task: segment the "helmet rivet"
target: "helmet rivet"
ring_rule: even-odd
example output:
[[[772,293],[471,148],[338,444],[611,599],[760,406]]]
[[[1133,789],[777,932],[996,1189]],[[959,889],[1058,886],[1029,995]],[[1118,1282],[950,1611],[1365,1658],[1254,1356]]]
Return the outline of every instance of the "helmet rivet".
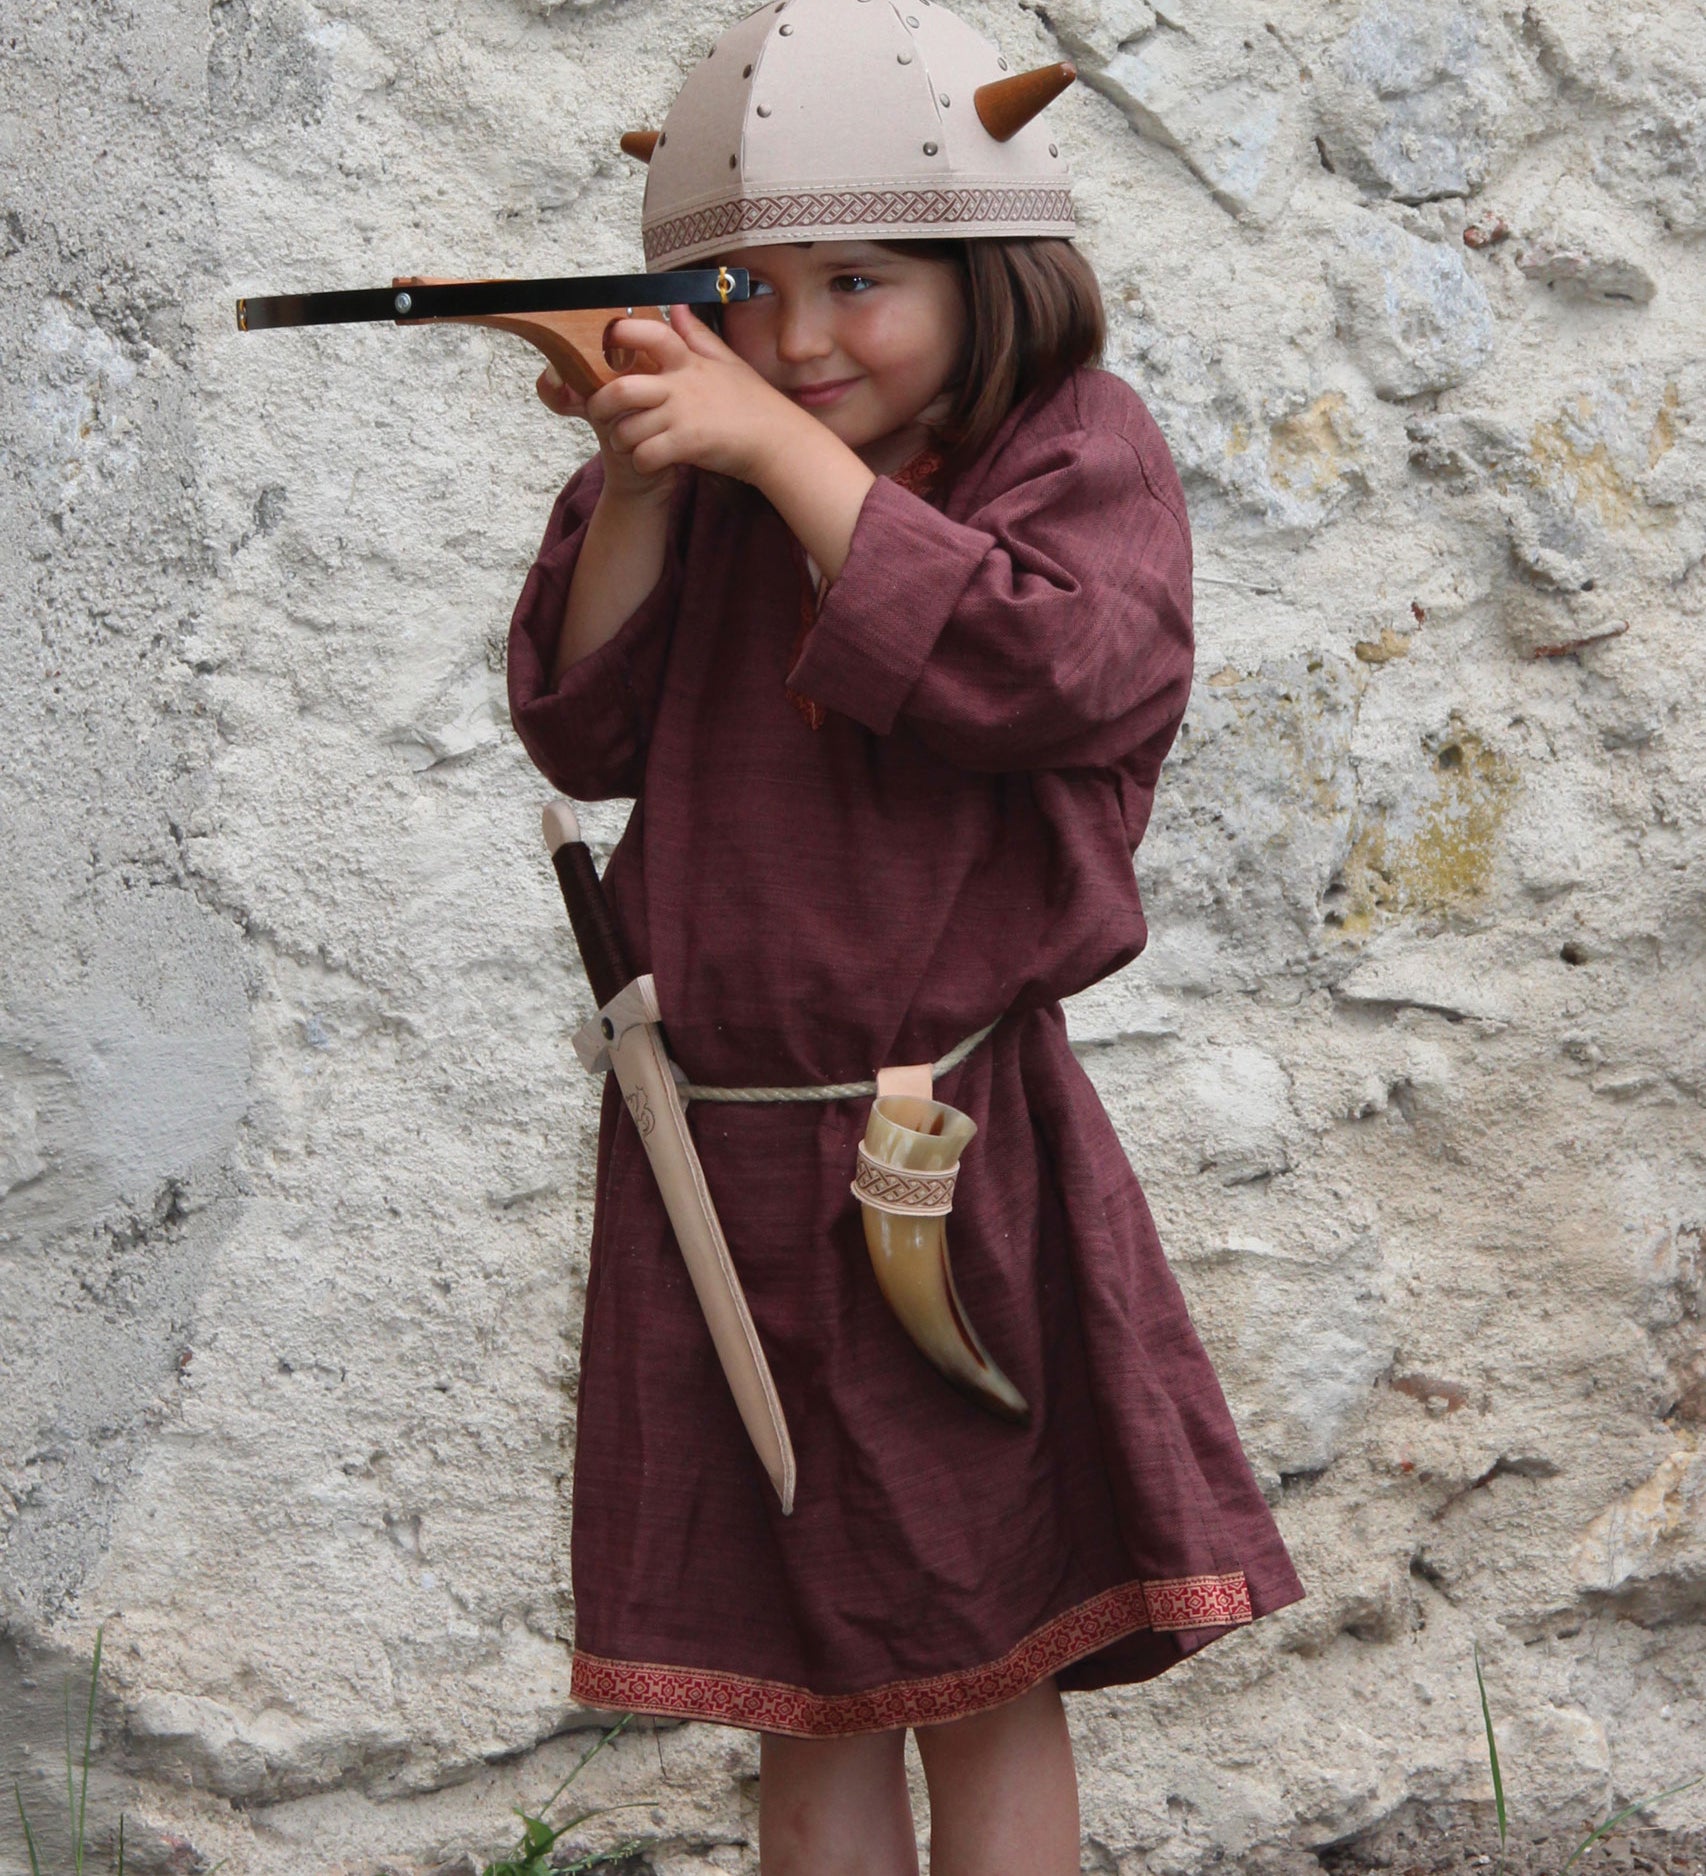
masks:
[[[791,23],[783,23],[778,30],[780,36],[788,36],[792,34],[793,28]]]
[[[738,167],[738,157],[732,153],[729,159],[729,166],[732,170]]]
[[[933,142],[927,142],[922,146],[923,152],[926,156],[935,156],[938,152],[939,147],[937,143]]]
[[[916,16],[908,16],[905,21],[909,28],[916,30],[919,26],[919,22]]]
[[[1003,58],[999,58],[998,63],[999,69],[1005,71],[1009,69],[1007,61]]]
[[[944,109],[950,107],[950,99],[948,95],[944,93],[939,95],[939,102]]]
[[[767,105],[758,105],[756,114],[759,118],[769,118],[772,113],[771,107]]]
[[[903,51],[897,54],[897,62],[903,66],[908,65],[912,62],[913,54],[909,51]]]
[[[1058,157],[1059,152],[1057,144],[1051,143],[1049,146],[1049,153],[1051,157]]]
[[[743,78],[750,78],[753,67],[749,64],[743,68]]]

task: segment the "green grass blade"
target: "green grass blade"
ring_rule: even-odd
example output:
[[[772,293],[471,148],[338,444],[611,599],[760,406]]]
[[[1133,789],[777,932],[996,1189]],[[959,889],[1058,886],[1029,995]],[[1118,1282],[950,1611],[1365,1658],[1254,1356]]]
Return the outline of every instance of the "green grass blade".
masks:
[[[540,1807],[539,1815],[544,1816],[561,1795],[593,1759],[609,1745],[631,1722],[634,1716],[630,1713],[625,1715],[596,1741],[593,1746],[587,1749],[547,1800]]]
[[[69,1690],[69,1680],[63,1684],[64,1725],[68,1815],[67,1820],[68,1829],[74,1832],[76,1813],[75,1788],[75,1773],[72,1744]],[[80,1869],[80,1857],[73,1866]]]
[[[1477,1642],[1474,1646],[1474,1662],[1491,1771],[1500,1843],[1500,1856],[1499,1869],[1502,1874],[1507,1841],[1508,1819],[1502,1776],[1494,1731]]]
[[[73,1820],[74,1866],[78,1876],[82,1873],[84,1862],[86,1806],[88,1778],[104,1630],[104,1623],[97,1631],[92,1661],[85,1725],[79,1796]]]
[[[625,1809],[641,1808],[657,1802],[653,1796],[623,1802],[607,1806],[588,1809],[558,1828],[558,1836],[590,1820],[614,1814]]]
[[[1706,1775],[1699,1775],[1679,1785],[1654,1795],[1636,1800],[1613,1815],[1584,1839],[1561,1869],[1558,1876],[1564,1876],[1587,1849],[1625,1818],[1647,1807],[1699,1784]]]
[[[485,1866],[481,1876],[525,1876],[537,1856],[547,1854],[558,1838],[591,1817],[605,1814],[599,1810],[584,1812],[553,1829],[544,1822],[551,1808],[591,1761],[623,1732],[633,1720],[634,1714],[624,1715],[584,1752],[534,1816],[530,1816],[520,1805],[513,1808],[523,1824],[522,1840],[513,1856]],[[543,1852],[538,1849],[534,1826],[548,1836],[549,1844]],[[609,1811],[633,1807],[651,1800],[636,1800],[633,1804],[606,1807]],[[581,1863],[569,1867],[582,1868]]]
[[[30,1861],[32,1876],[41,1876],[41,1870],[32,1831],[22,1803],[21,1790],[15,1782],[14,1788],[15,1797]]]
[[[641,1808],[654,1804],[655,1798],[642,1798],[609,1806],[593,1808],[576,1813],[555,1827],[544,1826],[539,1819],[521,1813],[529,1828],[513,1860],[517,1862],[522,1876],[527,1876],[534,1863],[546,1858],[560,1839],[589,1821],[627,1809]],[[601,1861],[627,1852],[602,1851],[588,1854],[591,1859],[554,1867],[551,1876],[561,1876],[561,1871],[596,1868]],[[482,1872],[482,1876],[499,1876],[508,1865],[493,1865]],[[542,1838],[533,1836],[533,1825],[540,1825]]]

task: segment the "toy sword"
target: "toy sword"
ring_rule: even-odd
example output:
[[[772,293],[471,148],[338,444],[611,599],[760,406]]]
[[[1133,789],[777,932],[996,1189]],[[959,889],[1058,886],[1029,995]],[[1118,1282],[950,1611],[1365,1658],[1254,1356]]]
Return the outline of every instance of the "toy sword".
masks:
[[[245,332],[319,324],[392,322],[404,326],[445,322],[478,324],[509,332],[535,345],[572,388],[585,397],[635,362],[633,353],[606,350],[603,336],[611,319],[624,314],[661,319],[663,306],[675,304],[725,304],[750,297],[747,270],[718,267],[664,273],[515,280],[460,281],[399,276],[389,287],[243,298],[236,303],[238,329]]]
[[[689,1132],[672,1064],[666,1051],[653,978],[631,974],[618,931],[571,806],[558,799],[543,809],[544,832],[598,1012],[574,1037],[576,1052],[589,1072],[613,1071],[638,1131],[741,1419],[787,1515],[791,1513],[796,1481],[795,1458],[782,1407]]]

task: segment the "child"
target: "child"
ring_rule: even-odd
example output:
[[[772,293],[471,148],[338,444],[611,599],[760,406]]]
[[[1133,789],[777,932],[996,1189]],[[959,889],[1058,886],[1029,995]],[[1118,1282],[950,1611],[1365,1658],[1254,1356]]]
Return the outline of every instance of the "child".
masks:
[[[677,98],[647,181],[647,261],[658,269],[713,260],[750,271],[754,297],[722,309],[720,334],[683,307],[668,325],[626,318],[607,337],[651,364],[582,401],[546,372],[540,396],[594,426],[600,453],[565,488],[517,608],[509,658],[514,721],[534,761],[571,797],[637,799],[604,879],[636,967],[654,977],[672,1052],[691,1084],[800,1089],[801,1101],[691,1104],[691,1127],[798,1450],[798,1502],[785,1518],[742,1431],[633,1124],[607,1084],[582,1354],[575,1479],[576,1694],[591,1705],[714,1720],[761,1731],[760,1853],[765,1876],[911,1876],[917,1868],[901,1751],[913,1727],[930,1793],[934,1876],[1066,1876],[1079,1868],[1076,1785],[1059,1692],[1139,1681],[1303,1593],[1249,1469],[1116,1135],[1069,1048],[1059,1000],[1131,961],[1146,937],[1131,864],[1190,683],[1190,552],[1181,492],[1163,441],[1135,393],[1099,370],[1101,301],[1076,250],[1057,150],[1038,121],[996,137],[981,110],[1006,84],[996,52],[935,5],[916,19],[867,0],[785,0],[729,30]],[[849,1183],[869,1103],[815,1090],[957,1053],[933,1092],[977,1121],[947,1227],[964,1313],[1030,1408],[1021,1425],[954,1391],[919,1353],[878,1290]]]

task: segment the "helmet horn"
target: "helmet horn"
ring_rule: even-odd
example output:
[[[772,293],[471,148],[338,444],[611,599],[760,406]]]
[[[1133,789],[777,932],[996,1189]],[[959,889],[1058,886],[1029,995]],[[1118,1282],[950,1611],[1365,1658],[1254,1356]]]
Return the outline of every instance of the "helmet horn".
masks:
[[[1036,116],[1077,78],[1076,68],[1068,62],[1059,62],[979,86],[974,95],[974,105],[979,119],[992,138],[1005,143]]]
[[[623,153],[649,164],[661,134],[653,129],[624,132],[620,139],[620,148]]]

